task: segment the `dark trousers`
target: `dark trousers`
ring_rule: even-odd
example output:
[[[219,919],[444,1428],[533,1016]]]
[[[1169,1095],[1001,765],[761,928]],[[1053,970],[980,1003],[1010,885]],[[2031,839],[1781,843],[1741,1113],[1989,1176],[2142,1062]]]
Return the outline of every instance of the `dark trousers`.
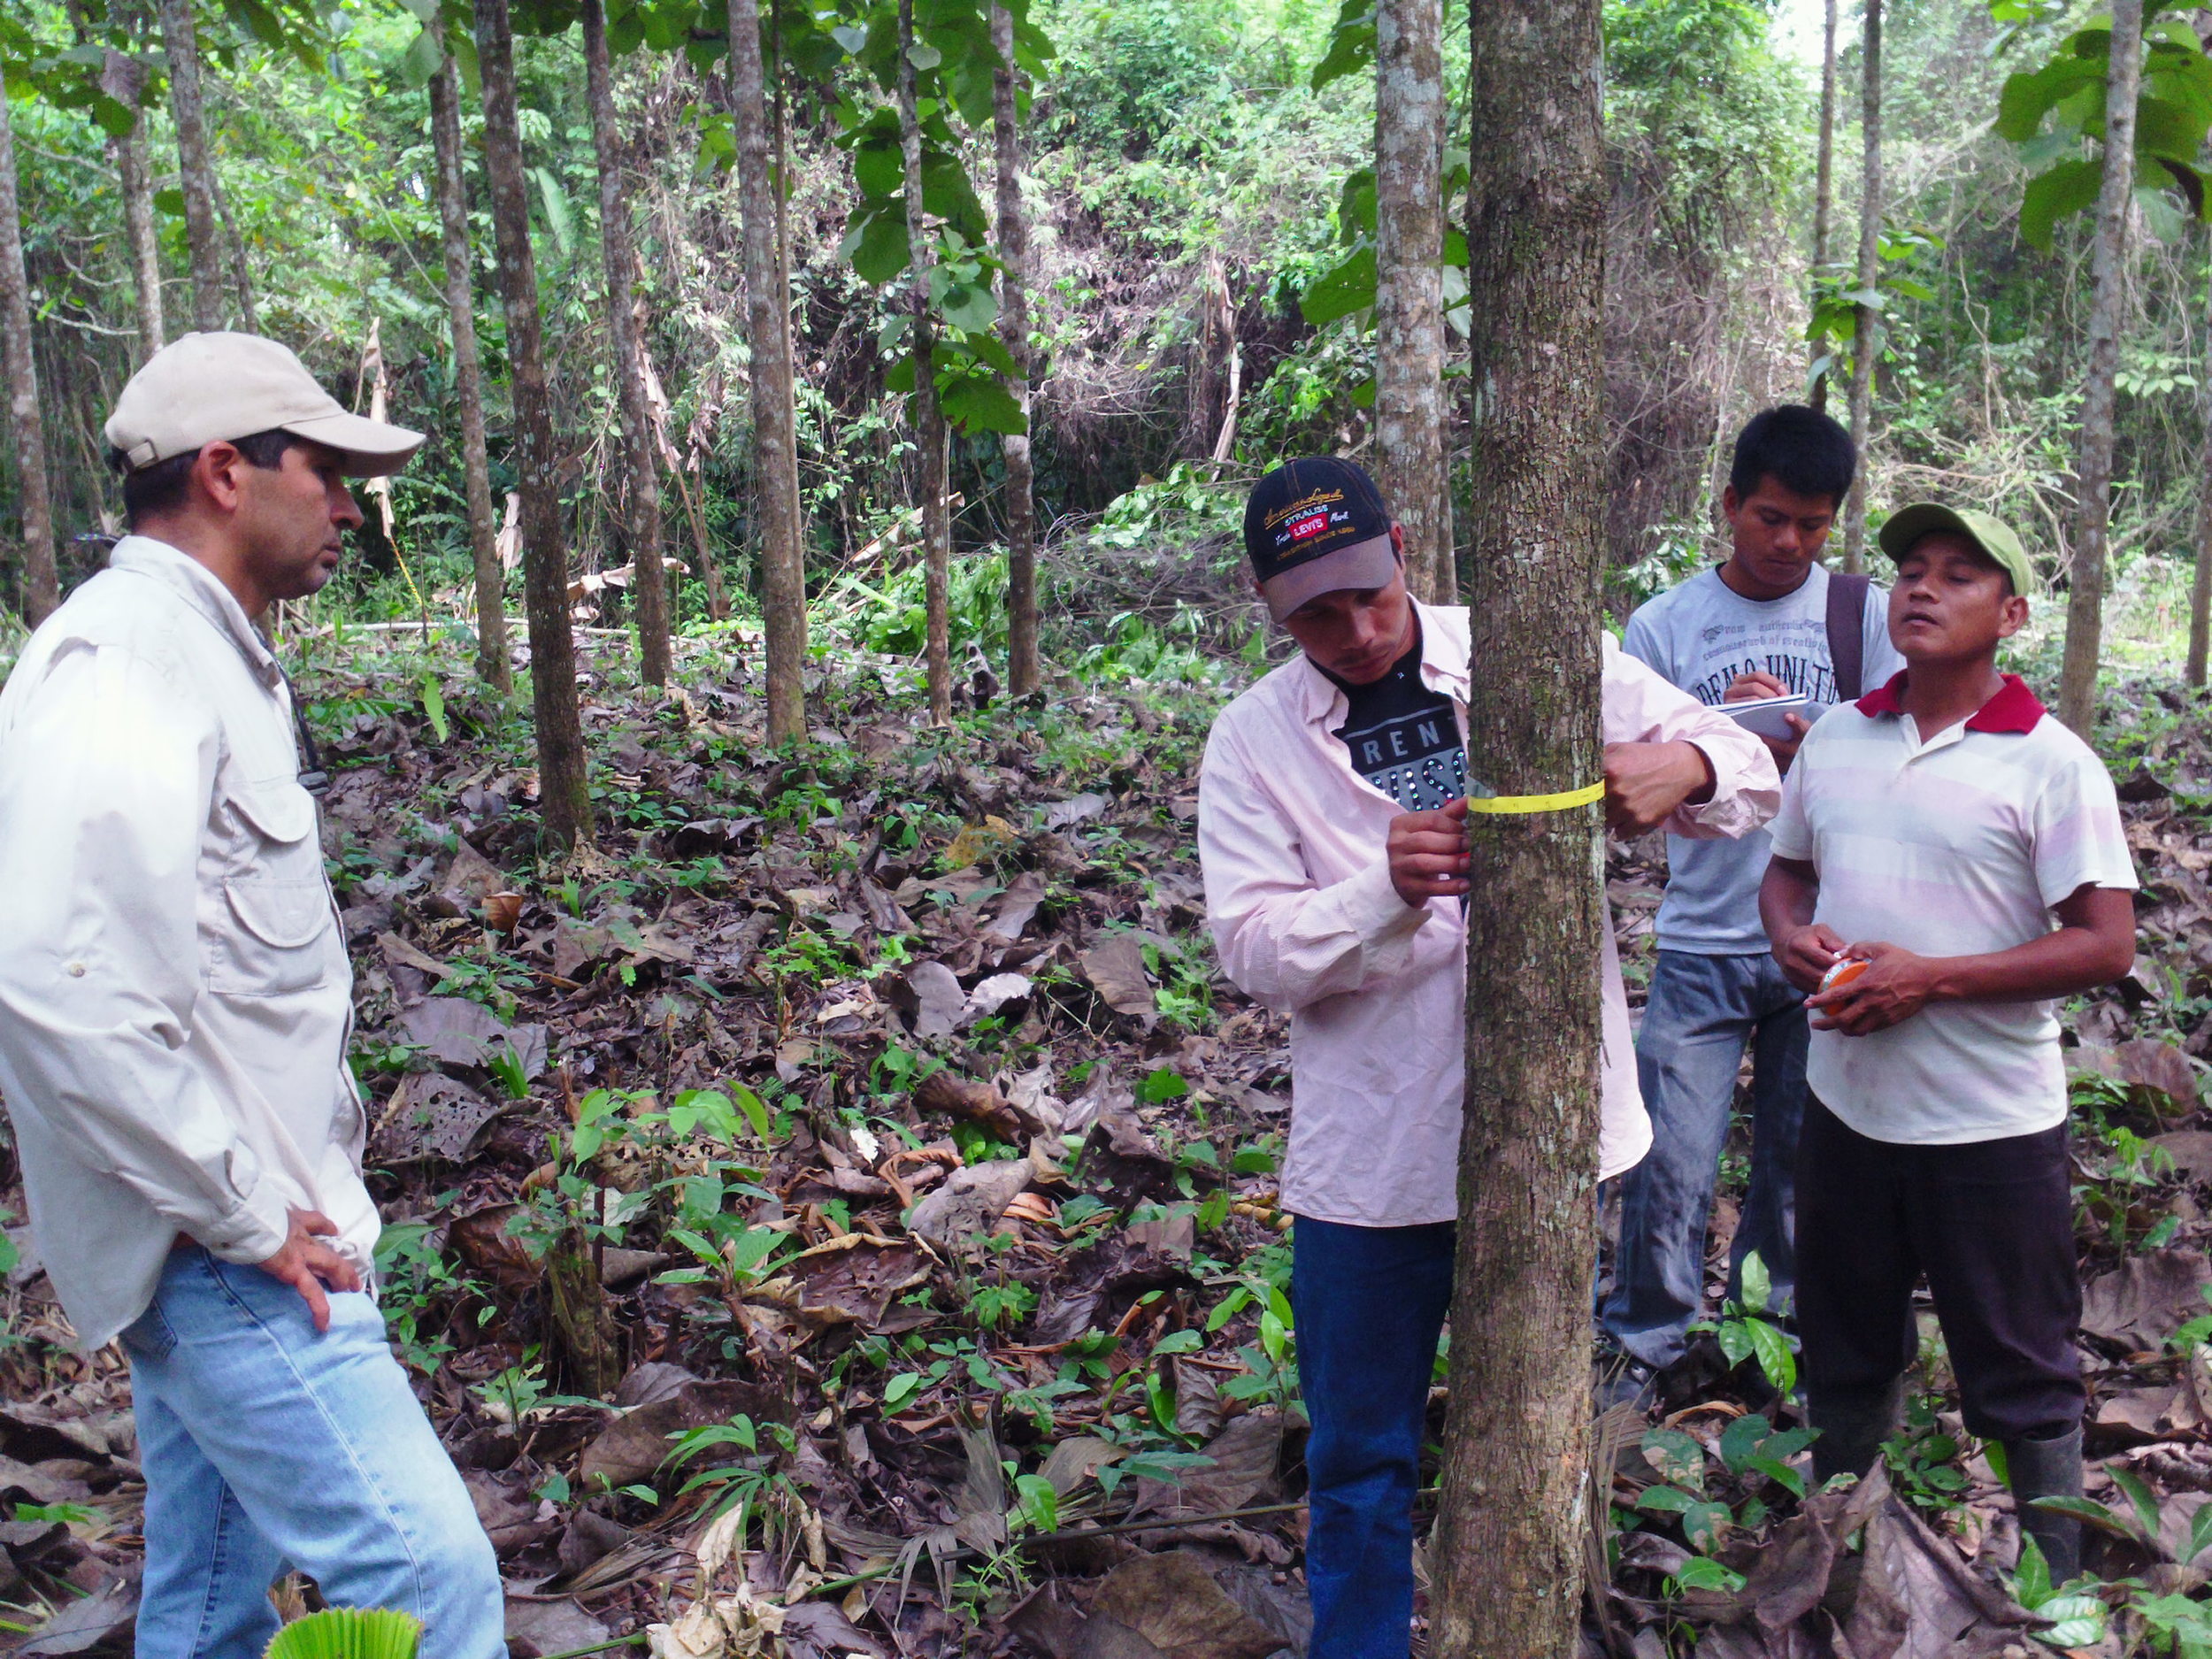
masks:
[[[1311,1425],[1306,1455],[1310,1487],[1306,1571],[1314,1619],[1308,1659],[1407,1659],[1413,1599],[1412,1510],[1432,1365],[1451,1294],[1454,1243],[1452,1224],[1370,1229],[1300,1217],[1294,1223],[1292,1294],[1302,1394]]]
[[[1877,1400],[1915,1358],[1918,1344],[1910,1301],[1917,1280],[1926,1277],[1962,1395],[1965,1427],[1977,1436],[2003,1441],[2078,1427],[2085,1402],[2075,1341],[2082,1306],[2072,1222],[2065,1128],[1963,1145],[1901,1145],[1861,1136],[1809,1095],[1803,1114],[1797,1183],[1797,1304],[1806,1386],[1811,1407]]]

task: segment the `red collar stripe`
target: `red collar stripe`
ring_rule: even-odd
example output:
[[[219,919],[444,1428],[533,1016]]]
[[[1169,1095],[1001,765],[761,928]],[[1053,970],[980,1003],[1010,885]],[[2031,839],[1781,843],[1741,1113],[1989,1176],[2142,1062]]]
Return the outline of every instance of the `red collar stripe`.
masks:
[[[1992,733],[2024,733],[2032,732],[2047,710],[2018,675],[2004,674],[2001,688],[1965,724],[1967,730]],[[1901,670],[1890,681],[1858,700],[1855,705],[1860,712],[1870,718],[1885,715],[1900,716],[1903,713],[1901,699],[1908,672]]]

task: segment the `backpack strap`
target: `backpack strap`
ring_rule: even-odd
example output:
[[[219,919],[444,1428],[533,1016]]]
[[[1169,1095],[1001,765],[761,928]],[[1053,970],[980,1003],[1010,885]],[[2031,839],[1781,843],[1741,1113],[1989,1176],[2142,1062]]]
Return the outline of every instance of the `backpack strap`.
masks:
[[[1863,693],[1864,613],[1871,582],[1865,573],[1837,573],[1830,575],[1826,598],[1825,622],[1826,637],[1839,703],[1855,702]]]

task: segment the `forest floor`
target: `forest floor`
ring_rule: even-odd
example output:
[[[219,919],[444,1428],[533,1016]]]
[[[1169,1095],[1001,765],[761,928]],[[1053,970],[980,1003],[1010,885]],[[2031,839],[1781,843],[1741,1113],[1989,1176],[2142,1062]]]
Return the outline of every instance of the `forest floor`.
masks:
[[[584,686],[601,834],[572,860],[539,863],[526,726],[478,695],[459,657],[356,637],[311,643],[299,680],[326,752],[326,847],[352,948],[387,1315],[501,1555],[517,1655],[568,1655],[645,1632],[670,1655],[1039,1654],[1051,1659],[1257,1659],[1304,1647],[1301,1444],[1287,1226],[1274,1200],[1288,1106],[1285,1025],[1216,978],[1194,854],[1195,767],[1217,691],[1126,681],[926,727],[905,663],[841,654],[810,688],[815,741],[791,757],[764,748],[756,677],[694,649],[664,695],[595,672]],[[2077,1605],[2013,1574],[2017,1532],[1985,1451],[1964,1435],[1933,1325],[1886,1478],[1809,1499],[1802,1436],[1759,1371],[1789,1383],[1788,1333],[1749,1308],[1724,1310],[1648,1419],[1619,1410],[1600,1422],[1591,1549],[1611,1588],[1591,1599],[1585,1650],[1617,1655],[1996,1653],[2212,1640],[2192,1547],[2212,1535],[2212,1141],[2201,1081],[2212,1038],[2212,723],[2168,687],[2130,686],[2104,738],[2146,884],[2138,972],[2070,1014],[2101,1568],[2123,1583]],[[120,1352],[80,1356],[19,1226],[0,1363],[0,1595],[28,1654],[127,1649],[142,1500]],[[1615,848],[1611,889],[1632,983],[1647,975],[1663,849]],[[1711,1248],[1717,1298],[1743,1167],[1732,1147]]]

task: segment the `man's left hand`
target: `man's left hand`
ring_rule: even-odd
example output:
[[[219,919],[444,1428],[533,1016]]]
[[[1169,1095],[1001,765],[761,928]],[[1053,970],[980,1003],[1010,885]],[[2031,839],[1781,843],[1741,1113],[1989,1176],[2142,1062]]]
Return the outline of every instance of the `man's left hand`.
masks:
[[[1716,780],[1710,763],[1701,749],[1686,740],[1662,743],[1632,742],[1608,745],[1605,751],[1605,801],[1608,826],[1616,833],[1636,836],[1656,827],[1686,801],[1709,799]]]
[[[1845,956],[1867,959],[1870,967],[1847,983],[1808,998],[1804,1006],[1816,1016],[1811,1022],[1814,1029],[1839,1031],[1847,1035],[1863,1035],[1893,1026],[1920,1012],[1935,996],[1937,979],[1935,962],[1894,945],[1878,941],[1847,946]]]

